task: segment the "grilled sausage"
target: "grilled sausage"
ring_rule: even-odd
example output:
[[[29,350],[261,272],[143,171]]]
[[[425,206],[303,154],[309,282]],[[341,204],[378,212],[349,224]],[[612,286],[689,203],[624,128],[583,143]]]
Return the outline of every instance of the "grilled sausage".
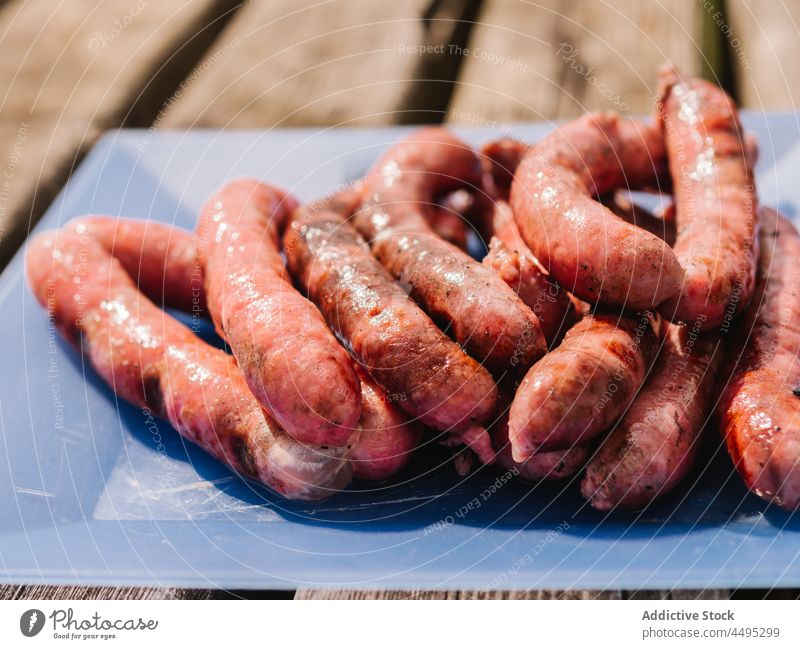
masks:
[[[300,209],[285,235],[284,247],[291,272],[321,311],[329,325],[373,379],[399,406],[425,424],[439,431],[458,431],[464,435],[479,426],[494,410],[498,391],[489,373],[441,332],[425,313],[413,302],[382,265],[373,258],[365,241],[342,216],[333,212],[311,212]]]
[[[602,314],[589,314],[568,331],[562,343],[533,366],[527,373],[515,395],[509,418],[509,435],[514,461],[524,462],[534,454],[545,450],[564,449],[583,444],[610,427],[627,407],[641,386],[656,352],[657,341],[653,328],[652,314],[645,312],[637,318]]]
[[[190,330],[159,309],[142,295],[117,260],[111,257],[93,237],[70,230],[39,235],[28,247],[27,272],[33,292],[63,333],[75,343],[80,336],[94,368],[120,397],[169,421],[182,436],[195,443],[242,475],[254,478],[290,499],[321,499],[348,485],[352,472],[345,448],[324,450],[295,442],[265,413],[251,393],[233,358],[201,341]]]
[[[337,342],[317,309],[294,288],[285,272],[279,249],[279,230],[286,213],[297,205],[282,192],[255,180],[241,180],[227,184],[205,205],[197,227],[199,251],[204,262],[206,293],[210,314],[218,331],[227,341],[251,390],[268,411],[292,437],[303,443],[345,446],[356,431],[362,408],[360,386],[350,356]]]
[[[635,203],[621,192],[616,192],[601,198],[602,203],[623,220],[647,231],[663,240],[670,246],[674,245],[676,234],[673,203],[668,203],[661,212],[661,216],[657,216]]]
[[[398,408],[364,370],[358,367],[357,371],[361,380],[362,397],[363,403],[359,434],[354,442],[350,457],[353,467],[354,477],[374,481],[383,480],[395,474],[407,465],[422,435],[422,428],[419,424],[409,421],[408,415]]]
[[[669,325],[657,360],[644,386],[621,421],[605,439],[588,465],[581,487],[582,492],[595,508],[605,511],[615,508],[630,509],[642,508],[659,496],[668,493],[683,479],[693,464],[701,433],[712,407],[713,392],[722,355],[722,350],[718,337],[710,334],[702,335],[698,330],[675,324]]]
[[[751,304],[738,324],[734,352],[729,358],[730,378],[722,393],[717,410],[719,425],[734,463],[749,489],[761,497],[789,510],[800,508],[800,327],[800,237],[794,226],[773,210],[764,208],[762,212],[761,247],[757,283]]]
[[[190,233],[158,223],[128,219],[116,219],[109,217],[85,217],[70,222],[67,227],[74,232],[94,238],[111,254],[118,259],[127,273],[133,277],[139,276],[139,289],[155,302],[186,310],[189,301],[193,313],[204,315],[205,294],[202,282],[202,264],[196,259],[194,237]],[[350,453],[354,477],[373,481],[386,479],[403,468],[408,462],[421,434],[421,427],[408,421],[407,416],[392,403],[378,386],[357,365],[356,369],[361,383],[363,404],[358,433]],[[348,201],[348,196],[341,193],[324,204],[346,212],[357,207],[361,200]]]
[[[441,129],[429,128],[417,131],[390,149],[372,168],[365,181],[365,202],[354,218],[355,225],[370,245],[374,254],[396,279],[409,287],[411,296],[473,356],[497,375],[527,368],[546,351],[546,344],[537,318],[493,272],[435,234],[428,224],[424,214],[436,201],[436,197],[464,187],[477,187],[481,181],[481,167],[477,157],[468,145]],[[517,366],[511,366],[511,358],[518,358]]]
[[[200,313],[206,310],[203,282],[203,266],[196,253],[195,235],[187,231],[157,222],[101,216],[88,216],[71,220],[66,226],[80,235],[90,236],[101,244],[105,250],[119,261],[125,270],[135,281],[140,291],[155,303],[193,313]]]
[[[481,150],[481,160],[485,169],[489,173],[498,198],[508,200],[511,185],[516,170],[529,147],[521,141],[508,137],[504,137],[484,144]]]
[[[673,67],[662,70],[660,111],[674,187],[678,233],[674,250],[686,273],[679,295],[672,296],[659,310],[668,319],[694,323],[701,316],[702,329],[711,330],[729,326],[734,316],[747,305],[754,286],[757,257],[758,208],[752,166],[746,151],[745,138],[734,102],[721,88],[698,78],[684,82]]]
[[[633,120],[625,120],[612,113],[592,113],[561,127],[528,150],[516,171],[511,187],[511,207],[523,238],[547,271],[565,288],[583,300],[640,310],[655,306],[679,293],[683,272],[672,250],[659,238],[619,218],[592,197],[619,187],[638,188],[651,182],[659,175],[661,162],[665,157],[663,139],[657,126]]]
[[[490,240],[488,253],[483,260],[484,264],[495,270],[537,317],[549,348],[553,348],[560,341],[564,333],[577,321],[577,314],[569,295],[543,271],[528,247],[522,240],[508,205],[505,201],[496,201],[493,220],[495,236]]]
[[[492,441],[497,453],[497,460],[499,464],[525,481],[534,482],[567,478],[578,473],[585,464],[589,456],[589,447],[577,445],[567,449],[537,452],[521,463],[514,461],[508,431],[508,412],[500,416],[492,427]]]

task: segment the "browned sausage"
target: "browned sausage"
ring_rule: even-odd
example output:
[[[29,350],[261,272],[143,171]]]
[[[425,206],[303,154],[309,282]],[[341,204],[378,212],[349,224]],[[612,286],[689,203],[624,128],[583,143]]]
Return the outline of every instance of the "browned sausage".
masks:
[[[583,300],[625,307],[636,310],[649,308],[679,294],[683,272],[673,252],[661,239],[619,218],[592,197],[619,187],[638,188],[656,178],[665,155],[663,139],[657,126],[633,120],[625,120],[612,113],[592,113],[559,128],[528,151],[517,169],[511,189],[511,207],[523,238],[547,271],[565,288]]]
[[[169,421],[179,433],[243,475],[257,479],[284,496],[295,499],[320,499],[348,485],[352,471],[345,448],[325,450],[297,443],[269,418],[250,392],[233,358],[201,341],[190,330],[159,309],[143,296],[117,260],[111,257],[93,237],[70,230],[39,235],[28,247],[27,272],[34,293],[64,334],[74,342],[81,335],[82,345],[96,370],[120,397]]]
[[[297,204],[282,192],[255,180],[240,180],[227,184],[205,205],[198,226],[198,248],[205,265],[205,284],[209,311],[219,333],[227,340],[253,393],[285,430],[296,439],[307,443],[343,446],[354,436],[361,413],[360,384],[349,355],[338,343],[317,309],[294,288],[286,275],[279,249],[278,231],[288,212]]]
[[[373,253],[400,283],[408,286],[411,296],[475,358],[499,375],[528,367],[546,351],[546,344],[536,317],[495,273],[434,234],[423,215],[436,201],[436,197],[464,187],[479,187],[483,175],[476,154],[463,142],[442,129],[430,128],[416,131],[393,147],[374,165],[365,181],[365,204],[353,219],[359,231],[370,244]],[[511,358],[519,359],[516,367],[511,365]]]
[[[628,222],[641,228],[665,241],[670,247],[674,244],[676,235],[673,208],[671,203],[661,212],[661,216],[657,216],[635,203],[621,192],[616,192],[601,198],[602,203],[616,215]]]
[[[752,302],[737,326],[734,352],[729,359],[731,377],[722,394],[717,411],[720,429],[724,435],[730,455],[749,489],[761,497],[789,510],[800,508],[800,323],[800,237],[792,224],[772,210],[766,208],[762,210],[761,247],[757,282]]]
[[[284,238],[284,246],[290,270],[323,314],[327,322],[379,386],[404,410],[436,430],[466,432],[476,428],[492,414],[497,396],[497,389],[489,373],[442,333],[370,253],[368,245],[342,216],[333,212],[311,212],[300,209]]]
[[[663,124],[675,196],[678,233],[674,248],[676,254],[686,273],[679,296],[673,296],[659,309],[666,318],[692,324],[702,315],[702,327],[706,330],[729,326],[734,316],[747,305],[754,286],[757,256],[758,208],[752,168],[745,147],[745,138],[734,103],[722,89],[704,80],[696,79],[684,82],[672,67],[662,70],[660,116]]]
[[[374,481],[383,480],[398,472],[407,465],[422,435],[422,428],[419,424],[409,421],[409,416],[401,410],[371,378],[368,374],[359,367],[357,371],[361,380],[363,406],[359,434],[354,442],[350,457],[353,467],[353,477]]]
[[[492,440],[497,453],[498,463],[524,480],[534,482],[567,478],[578,473],[585,464],[590,454],[588,447],[578,445],[562,450],[543,451],[535,453],[522,463],[517,462],[513,459],[511,446],[508,433],[508,411],[500,416],[492,427]]]
[[[589,314],[568,331],[562,343],[533,366],[522,381],[511,407],[509,421],[509,434],[514,461],[522,462],[541,450],[563,449],[583,444],[609,428],[625,410],[641,386],[656,352],[657,340],[653,328],[652,314],[646,312],[635,317]]]
[[[527,151],[528,147],[524,142],[508,137],[504,137],[485,144],[481,149],[482,163],[492,179],[492,183],[500,199],[507,200],[514,175],[519,164]]]
[[[644,507],[656,498],[669,492],[683,479],[693,464],[701,433],[711,411],[714,388],[722,355],[722,349],[718,337],[711,335],[702,336],[698,328],[691,330],[681,325],[666,325],[668,329],[656,362],[644,386],[621,421],[605,439],[588,465],[581,487],[582,492],[595,508],[605,511],[615,508],[634,509]]]
[[[153,301],[188,310],[187,302],[191,301],[191,312],[204,317],[205,292],[202,283],[202,264],[196,259],[194,237],[188,232],[161,224],[144,221],[106,217],[85,217],[70,222],[67,227],[81,235],[88,235],[95,239],[115,257],[131,277],[140,276],[139,288]],[[383,480],[402,469],[408,462],[421,434],[421,427],[409,421],[407,417],[360,368],[356,367],[361,382],[363,405],[358,432],[350,453],[354,477],[370,480]],[[324,204],[346,212],[359,206],[361,200],[349,201],[347,193],[339,193]]]
[[[521,238],[508,205],[505,201],[498,200],[495,205],[493,221],[495,236],[490,240],[488,253],[482,262],[495,270],[537,317],[549,348],[558,344],[565,333],[577,320],[577,314],[569,295],[543,271],[535,258]]]
[[[515,172],[528,148],[526,144],[513,138],[506,137],[486,143],[481,149],[482,161],[491,178],[493,186],[497,189],[498,197],[507,199]],[[662,193],[670,193],[672,189],[672,183],[665,160],[652,160],[656,172],[652,178],[641,182],[641,187],[636,187],[645,191],[654,189]],[[744,144],[749,167],[754,169],[759,154],[757,137],[752,133],[746,133]],[[657,133],[651,132],[647,137],[657,137]],[[653,151],[659,150],[654,146]]]
[[[101,216],[89,216],[71,220],[67,227],[82,235],[90,236],[99,242],[107,252],[119,260],[125,270],[136,282],[141,292],[158,304],[197,314],[205,311],[205,293],[203,283],[203,266],[196,254],[196,244],[194,235],[188,231],[157,222]]]

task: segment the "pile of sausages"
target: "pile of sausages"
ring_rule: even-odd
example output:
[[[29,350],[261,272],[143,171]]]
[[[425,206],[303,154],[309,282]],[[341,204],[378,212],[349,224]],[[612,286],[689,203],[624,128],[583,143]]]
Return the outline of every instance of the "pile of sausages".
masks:
[[[692,467],[703,429],[714,418],[741,476],[754,493],[790,510],[800,506],[800,318],[800,235],[776,212],[758,205],[754,181],[755,141],[743,132],[735,105],[720,88],[667,67],[662,72],[654,120],[625,119],[613,113],[593,113],[561,126],[535,145],[502,138],[477,151],[441,127],[419,129],[387,150],[361,181],[315,202],[301,204],[286,191],[257,180],[238,180],[225,185],[206,203],[193,233],[147,221],[88,216],[36,237],[27,248],[27,272],[33,292],[66,337],[82,347],[96,370],[121,397],[168,420],[178,432],[239,472],[292,499],[321,499],[348,486],[352,479],[385,480],[405,467],[417,449],[433,440],[457,448],[454,467],[463,474],[479,464],[499,464],[526,480],[562,479],[582,473],[581,492],[598,510],[641,508],[675,487]],[[211,319],[231,353],[209,345],[160,306]],[[658,215],[647,213],[620,190],[652,191],[671,197]],[[481,262],[467,253],[467,242],[477,233],[489,246]]]

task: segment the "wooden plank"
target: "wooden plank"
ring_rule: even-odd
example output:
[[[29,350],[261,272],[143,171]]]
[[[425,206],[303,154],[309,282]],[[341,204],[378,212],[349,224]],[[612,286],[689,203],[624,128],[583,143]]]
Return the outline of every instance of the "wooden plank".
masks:
[[[368,590],[364,591],[341,589],[299,589],[295,595],[295,599],[302,600],[327,600],[342,599],[365,600],[513,600],[521,599],[530,600],[564,599],[575,600],[606,599],[620,599],[619,591],[602,592],[598,591],[490,591],[475,590],[429,591],[425,590],[393,591],[382,590],[372,591]]]
[[[64,182],[75,163],[104,130],[124,124],[149,124],[164,99],[217,33],[225,15],[237,3],[233,0],[181,0],[177,2],[156,2],[152,0],[109,0],[78,10],[73,3],[44,0],[12,0],[0,6],[0,88],[0,108],[3,116],[0,131],[0,267],[5,264]]]
[[[486,0],[480,14],[478,27],[473,31],[449,112],[450,121],[463,124],[576,117],[588,110],[617,110],[624,113],[646,113],[651,111],[657,86],[656,69],[667,60],[671,60],[687,74],[697,74],[700,68],[699,37],[702,23],[698,4],[693,0],[678,0],[670,3],[634,2],[627,0],[540,0],[533,2],[518,0]]]
[[[31,600],[62,600],[66,599],[77,600],[153,600],[176,599],[209,599],[216,591],[161,588],[119,587],[48,586],[5,586],[0,588],[0,599]]]
[[[759,110],[777,109],[796,110],[800,99],[800,62],[796,54],[797,44],[800,31],[800,5],[796,2],[777,2],[766,0],[728,0],[726,16],[718,17],[717,25],[722,37],[726,39],[737,85],[739,101],[743,106]]]
[[[294,125],[362,125],[441,121],[461,57],[450,54],[450,45],[465,39],[470,22],[457,22],[474,16],[478,2],[453,0],[407,0],[384,3],[370,0],[306,0],[292,2],[254,1],[241,9],[209,51],[213,53],[234,43],[237,52],[222,65],[207,69],[207,60],[197,66],[203,79],[190,84],[158,124],[168,127],[280,127]]]
[[[672,591],[597,591],[581,590],[485,591],[475,590],[453,591],[363,591],[340,589],[299,589],[295,595],[295,599],[309,600],[313,599],[402,600],[406,599],[417,600],[453,599],[462,600],[470,599],[489,600],[604,600],[639,599],[729,599],[730,591],[726,589],[695,591],[678,590]]]
[[[156,587],[69,586],[21,585],[0,585],[0,600],[28,600],[95,599],[99,600],[108,599],[145,599],[149,600],[170,599],[186,599],[195,600],[218,599],[291,599],[294,591],[191,589]]]

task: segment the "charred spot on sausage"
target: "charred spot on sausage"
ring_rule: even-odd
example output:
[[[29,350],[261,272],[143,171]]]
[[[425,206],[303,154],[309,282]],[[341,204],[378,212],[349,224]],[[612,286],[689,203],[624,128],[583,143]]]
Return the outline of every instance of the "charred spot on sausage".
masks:
[[[243,471],[251,475],[257,475],[257,470],[255,460],[249,445],[245,439],[240,436],[233,436],[231,440],[231,449],[235,457],[235,460],[239,462]]]
[[[161,417],[165,417],[164,408],[164,400],[159,377],[156,376],[143,377],[143,394],[145,402],[150,409],[156,414]]]

